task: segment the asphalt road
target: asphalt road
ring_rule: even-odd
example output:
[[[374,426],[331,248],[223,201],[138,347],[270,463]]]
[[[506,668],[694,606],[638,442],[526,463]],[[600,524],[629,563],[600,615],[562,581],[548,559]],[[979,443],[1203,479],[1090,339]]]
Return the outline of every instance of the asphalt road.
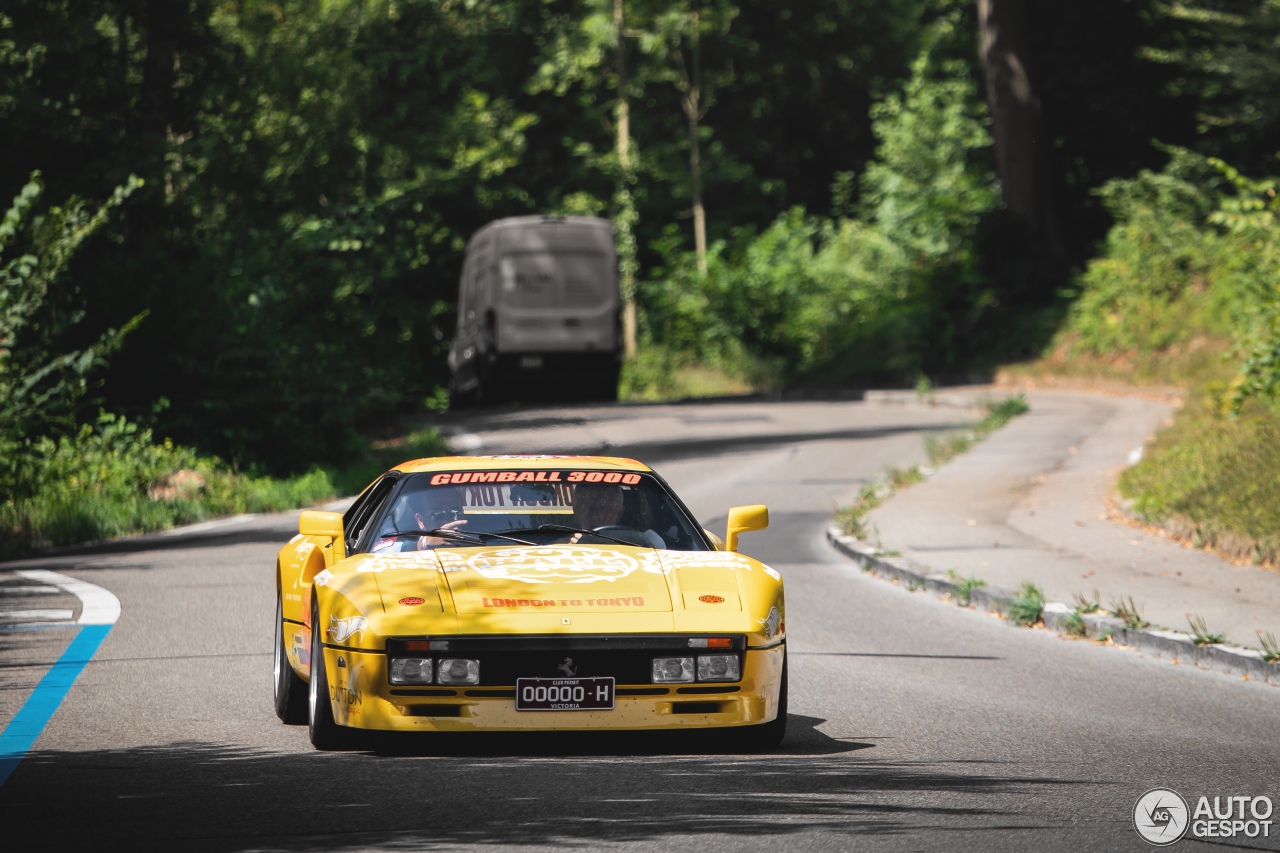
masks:
[[[1277,689],[1023,629],[861,575],[822,540],[834,501],[890,466],[919,460],[924,431],[959,420],[958,412],[907,405],[758,403],[679,407],[684,417],[700,419],[699,445],[662,453],[660,407],[608,413],[620,430],[645,435],[662,472],[704,522],[720,527],[729,505],[763,502],[771,506],[772,528],[743,537],[742,549],[778,568],[787,582],[791,704],[788,738],[774,754],[744,755],[708,736],[477,736],[382,742],[369,753],[321,754],[311,750],[304,727],[283,727],[271,712],[272,557],[295,529],[296,513],[264,518],[195,534],[0,567],[52,569],[105,587],[119,597],[123,614],[28,756],[0,789],[0,850],[260,850],[561,849],[836,850],[1146,850],[1129,822],[1136,798],[1152,787],[1169,786],[1188,798],[1263,794],[1280,801]],[[0,727],[66,645],[68,631],[0,632]],[[1280,837],[1245,840],[1238,847],[1280,850]],[[525,434],[523,450],[550,450],[536,430]],[[580,429],[604,429],[589,413],[576,412]],[[703,441],[719,422],[734,441]],[[537,428],[573,429],[554,413]],[[1177,849],[1207,849],[1210,845],[1185,838]]]

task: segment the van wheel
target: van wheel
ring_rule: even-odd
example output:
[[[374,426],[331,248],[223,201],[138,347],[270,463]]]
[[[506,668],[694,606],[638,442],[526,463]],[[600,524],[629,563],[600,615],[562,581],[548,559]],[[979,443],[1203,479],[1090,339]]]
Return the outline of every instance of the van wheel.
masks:
[[[618,388],[619,378],[618,373],[612,372],[598,379],[593,383],[592,394],[592,399],[605,402],[616,402],[618,399]]]
[[[458,409],[471,408],[475,406],[479,403],[479,399],[478,394],[480,390],[480,385],[479,383],[468,391],[461,392],[456,389],[454,382],[451,381],[449,387],[449,407],[452,409]]]

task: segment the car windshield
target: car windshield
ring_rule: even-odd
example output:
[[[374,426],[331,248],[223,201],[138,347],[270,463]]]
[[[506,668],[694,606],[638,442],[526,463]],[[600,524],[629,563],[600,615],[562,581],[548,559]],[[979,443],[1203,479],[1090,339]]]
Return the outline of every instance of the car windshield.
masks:
[[[511,537],[536,546],[570,542],[587,545],[630,545],[660,549],[691,551],[709,550],[700,531],[681,506],[655,477],[642,473],[543,469],[534,471],[462,471],[413,474],[404,477],[378,523],[368,550],[380,552],[480,545],[512,545]]]

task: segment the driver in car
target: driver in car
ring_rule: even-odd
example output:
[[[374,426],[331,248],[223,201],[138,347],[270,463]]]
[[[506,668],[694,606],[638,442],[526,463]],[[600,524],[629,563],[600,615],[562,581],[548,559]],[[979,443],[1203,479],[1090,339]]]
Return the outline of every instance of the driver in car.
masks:
[[[409,492],[400,495],[389,517],[393,530],[384,529],[384,533],[401,532],[416,528],[422,530],[461,530],[468,522],[463,516],[463,504],[457,489],[451,486],[434,486],[419,491]],[[425,550],[448,544],[457,545],[457,539],[426,535],[416,539],[391,536],[378,541],[372,548],[373,552],[392,550],[400,551]]]
[[[597,483],[583,483],[577,485],[574,492],[574,507],[575,525],[586,530],[599,530],[607,535],[610,531],[606,528],[617,527],[633,530],[631,526],[621,523],[626,508],[623,487],[615,484]],[[663,550],[666,546],[665,541],[654,530],[645,530],[642,535],[652,547]],[[572,535],[569,540],[570,544],[578,543],[585,534],[580,532]]]

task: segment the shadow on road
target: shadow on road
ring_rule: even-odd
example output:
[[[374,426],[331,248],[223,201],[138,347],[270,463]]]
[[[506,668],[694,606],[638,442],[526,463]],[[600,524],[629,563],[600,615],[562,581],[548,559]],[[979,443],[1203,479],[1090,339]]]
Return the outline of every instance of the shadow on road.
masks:
[[[1084,779],[1018,778],[1017,770],[992,763],[879,761],[867,742],[829,738],[817,729],[823,719],[792,716],[792,732],[781,750],[765,755],[738,755],[727,749],[699,755],[683,754],[695,742],[627,735],[598,739],[574,735],[455,738],[440,749],[365,753],[277,753],[226,744],[193,742],[135,749],[32,753],[0,791],[0,820],[19,849],[97,849],[104,838],[134,850],[153,849],[162,838],[184,850],[392,850],[503,844],[593,847],[610,842],[656,842],[691,836],[721,843],[818,831],[838,831],[845,835],[894,835],[977,817],[989,829],[1014,817],[987,807],[990,793],[1050,797],[1061,787],[1097,783]],[[300,749],[305,745],[305,730],[297,730]]]
[[[229,526],[225,528],[166,536],[149,536],[122,539],[117,541],[68,547],[55,554],[41,555],[37,554],[6,562],[0,562],[0,569],[7,570],[35,567],[56,571],[74,570],[85,571],[100,568],[118,569],[125,568],[145,569],[152,567],[145,564],[123,566],[119,563],[87,564],[82,561],[86,557],[120,554],[140,554],[187,549],[203,549],[250,545],[274,544],[281,548],[297,530],[293,522],[286,527],[287,516],[281,513],[278,524],[270,524],[276,516],[267,516],[247,522],[245,526]]]

